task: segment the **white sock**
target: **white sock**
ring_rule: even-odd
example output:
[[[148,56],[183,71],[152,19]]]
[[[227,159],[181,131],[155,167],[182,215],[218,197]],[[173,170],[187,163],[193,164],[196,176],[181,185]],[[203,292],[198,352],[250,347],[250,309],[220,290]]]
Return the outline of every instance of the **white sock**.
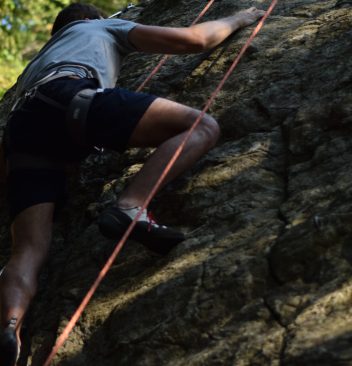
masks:
[[[139,207],[123,208],[119,207],[120,210],[127,215],[133,220],[137,215],[141,209],[141,207]],[[139,221],[149,221],[147,215],[147,211],[148,210],[144,209],[141,215],[138,220]]]

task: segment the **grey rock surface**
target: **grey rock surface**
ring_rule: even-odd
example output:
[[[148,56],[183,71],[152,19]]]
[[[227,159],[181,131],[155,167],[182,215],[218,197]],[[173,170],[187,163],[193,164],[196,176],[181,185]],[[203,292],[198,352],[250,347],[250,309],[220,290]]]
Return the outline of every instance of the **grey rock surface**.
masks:
[[[53,365],[150,366],[158,365],[319,366],[352,365],[351,343],[352,339],[352,244],[351,240],[352,154],[352,9],[350,1],[322,0],[281,1],[212,106],[210,113],[216,117],[222,129],[222,136],[217,146],[191,170],[159,194],[153,202],[156,215],[164,223],[179,227],[187,233],[187,240],[164,258],[157,257],[135,242],[129,241],[114,264],[69,338],[56,357]],[[101,158],[90,157],[71,181],[71,199],[56,225],[50,258],[41,276],[39,292],[26,321],[23,356],[19,365],[41,366],[52,346],[115,246],[115,242],[102,238],[95,221],[102,209],[112,203],[133,172],[137,171],[148,154],[149,150],[132,150],[123,156],[109,153]],[[239,32],[208,54],[172,57],[149,85],[149,92],[201,109],[254,27]],[[183,26],[191,23],[207,1],[149,0],[130,16],[142,23]],[[131,55],[122,73],[121,86],[134,89],[142,82],[160,57],[148,55]],[[214,19],[251,6],[266,8],[270,1],[241,1],[223,0],[215,2],[205,19]],[[5,263],[9,253],[8,219],[3,208],[0,214],[1,263]],[[10,92],[1,103],[1,125],[11,97]]]

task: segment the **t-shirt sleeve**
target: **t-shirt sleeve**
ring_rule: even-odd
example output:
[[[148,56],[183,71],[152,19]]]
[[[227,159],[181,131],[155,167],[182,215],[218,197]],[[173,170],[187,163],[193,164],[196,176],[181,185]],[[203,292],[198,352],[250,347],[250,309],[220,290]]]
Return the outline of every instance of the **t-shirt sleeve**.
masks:
[[[126,54],[137,51],[135,47],[129,42],[128,38],[128,34],[131,30],[137,26],[137,23],[130,21],[119,19],[104,19],[105,26],[107,31],[115,37],[118,49],[120,53]]]

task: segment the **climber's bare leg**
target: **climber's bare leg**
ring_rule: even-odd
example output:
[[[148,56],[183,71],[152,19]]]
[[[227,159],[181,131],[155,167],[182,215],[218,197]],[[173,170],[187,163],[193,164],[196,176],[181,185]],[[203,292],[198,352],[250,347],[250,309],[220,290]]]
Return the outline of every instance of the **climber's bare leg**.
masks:
[[[11,319],[17,319],[16,328],[18,339],[22,322],[31,300],[36,292],[38,274],[47,256],[51,240],[52,227],[54,207],[54,203],[42,203],[30,207],[21,212],[15,219],[11,227],[12,239],[12,252],[11,257],[0,277],[0,295],[1,317],[1,326],[6,327]]]
[[[118,203],[120,207],[126,208],[130,207],[141,206],[145,200],[166,166],[178,147],[201,112],[197,110],[162,98],[158,98],[150,106],[138,124],[129,142],[130,147],[158,147],[141,169],[134,177],[128,187],[121,195]],[[177,176],[192,166],[203,155],[214,146],[219,136],[219,128],[217,122],[210,116],[206,114],[201,119],[199,124],[192,133],[183,150],[180,156],[171,170],[167,175],[162,186],[169,182]]]

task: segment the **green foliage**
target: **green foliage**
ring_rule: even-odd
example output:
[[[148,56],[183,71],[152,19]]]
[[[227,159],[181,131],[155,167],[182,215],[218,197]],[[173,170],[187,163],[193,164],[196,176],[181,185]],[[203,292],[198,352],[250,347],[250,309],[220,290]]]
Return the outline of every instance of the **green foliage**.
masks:
[[[0,0],[0,95],[13,84],[23,67],[34,55],[50,37],[51,28],[57,14],[64,6],[77,1],[67,0]],[[108,14],[112,14],[132,2],[136,4],[139,1],[117,0],[89,0],[81,2],[91,3],[103,10]]]
[[[0,100],[5,93],[14,83],[23,69],[25,65],[24,63],[19,61],[20,60],[14,60],[13,62],[9,63],[2,60],[0,60]]]
[[[24,58],[30,47],[36,44],[44,42],[48,38],[47,34],[50,29],[50,25],[59,9],[68,4],[70,0],[57,0],[53,1],[43,0],[0,0],[0,37],[2,41],[0,51],[0,58],[4,60],[10,61],[13,56]]]

